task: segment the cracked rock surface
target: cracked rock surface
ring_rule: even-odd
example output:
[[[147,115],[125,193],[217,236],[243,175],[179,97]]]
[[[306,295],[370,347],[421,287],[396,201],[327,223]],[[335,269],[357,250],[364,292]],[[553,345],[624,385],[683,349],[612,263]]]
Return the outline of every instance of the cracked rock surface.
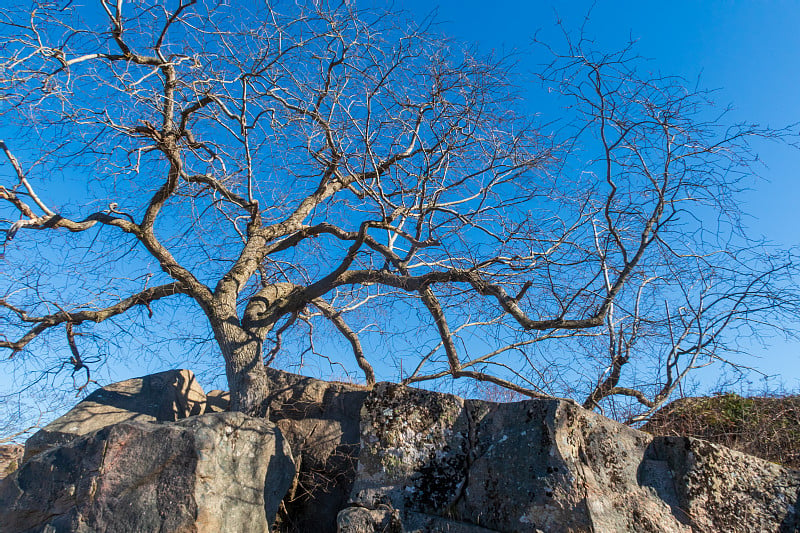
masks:
[[[270,370],[270,421],[227,412],[225,392],[203,395],[188,371],[173,371],[111,385],[94,394],[29,441],[21,468],[0,482],[0,532],[169,532],[376,533],[444,532],[459,533],[516,532],[554,533],[681,532],[800,532],[800,472],[700,440],[681,437],[654,437],[562,400],[537,400],[500,404],[382,383],[371,390],[352,384],[328,382]],[[191,417],[205,404],[206,414]]]
[[[477,533],[483,531],[524,532],[705,532],[798,531],[798,496],[800,473],[699,440],[680,438],[656,438],[561,400],[532,400],[501,405],[382,383],[367,398],[361,412],[361,453],[349,507],[339,514],[339,531],[346,533],[387,530]]]

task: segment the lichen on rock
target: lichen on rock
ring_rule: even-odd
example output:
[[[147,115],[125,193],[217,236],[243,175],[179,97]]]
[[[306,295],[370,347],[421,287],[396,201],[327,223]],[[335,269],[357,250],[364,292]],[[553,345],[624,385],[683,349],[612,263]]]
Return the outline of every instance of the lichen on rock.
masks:
[[[434,531],[469,532],[488,531],[568,533],[596,531],[640,533],[758,531],[796,531],[799,473],[696,440],[681,444],[632,429],[564,400],[532,400],[501,405],[387,384],[378,384],[365,400],[361,415],[362,450],[349,508],[340,513],[340,533],[358,532],[346,525],[355,517],[399,516],[404,531]]]

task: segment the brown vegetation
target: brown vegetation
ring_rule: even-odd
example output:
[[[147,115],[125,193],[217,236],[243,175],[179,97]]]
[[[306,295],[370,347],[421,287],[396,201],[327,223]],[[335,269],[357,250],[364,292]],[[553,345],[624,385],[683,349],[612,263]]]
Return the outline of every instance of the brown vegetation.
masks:
[[[698,437],[713,442],[793,468],[800,469],[800,395],[791,395],[768,397],[743,397],[733,393],[726,393],[713,396],[684,398],[674,401],[658,412],[640,429],[656,435],[678,435]]]

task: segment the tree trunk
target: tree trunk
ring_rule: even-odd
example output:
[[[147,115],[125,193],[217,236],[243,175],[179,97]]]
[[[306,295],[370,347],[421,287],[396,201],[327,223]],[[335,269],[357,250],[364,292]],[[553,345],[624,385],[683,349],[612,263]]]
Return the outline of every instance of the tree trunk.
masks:
[[[231,398],[230,410],[241,412],[256,417],[267,417],[267,399],[269,392],[268,382],[262,356],[262,340],[255,335],[248,332],[238,325],[234,319],[214,321],[213,327],[216,339],[219,345],[226,364],[226,372]]]
[[[233,302],[225,302],[223,297],[206,311],[226,363],[226,371],[231,397],[231,411],[238,411],[252,416],[267,417],[269,387],[262,355],[263,341],[281,316],[290,311],[274,305],[289,296],[298,287],[290,283],[276,283],[263,288],[251,298],[244,310],[242,321],[236,314],[235,295],[229,297]]]

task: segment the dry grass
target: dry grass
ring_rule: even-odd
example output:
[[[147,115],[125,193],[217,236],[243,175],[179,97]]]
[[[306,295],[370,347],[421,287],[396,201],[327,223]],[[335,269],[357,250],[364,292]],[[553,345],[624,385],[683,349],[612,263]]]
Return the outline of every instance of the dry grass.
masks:
[[[684,398],[675,401],[660,410],[640,429],[656,435],[680,435],[697,437],[795,469],[800,469],[800,395],[790,395],[771,397],[744,397],[731,393],[706,397]]]

